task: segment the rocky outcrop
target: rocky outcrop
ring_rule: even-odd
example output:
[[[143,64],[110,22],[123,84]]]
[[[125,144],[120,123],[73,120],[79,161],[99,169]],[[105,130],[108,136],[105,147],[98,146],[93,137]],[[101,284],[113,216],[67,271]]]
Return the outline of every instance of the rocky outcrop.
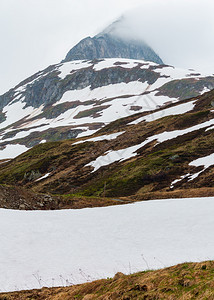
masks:
[[[44,76],[32,84],[29,84],[23,94],[25,97],[26,106],[38,107],[43,104],[46,105],[55,103],[60,100],[65,92],[71,90],[80,90],[90,86],[92,90],[97,88],[114,84],[123,83],[127,83],[131,81],[135,81],[148,82],[148,84],[153,84],[160,76],[160,74],[155,72],[149,68],[150,69],[141,69],[140,66],[132,69],[124,69],[117,67],[119,68],[109,68],[98,71],[90,67],[79,70],[70,74],[63,81],[59,79],[58,75],[56,70],[51,73],[48,73]]]
[[[90,60],[104,58],[123,58],[136,59],[150,61],[160,64],[163,64],[163,62],[159,56],[146,44],[143,42],[135,40],[129,40],[120,38],[110,34],[104,33],[105,34],[100,34],[92,38],[88,37],[82,40],[75,46],[70,50],[63,61],[66,62],[76,60]]]

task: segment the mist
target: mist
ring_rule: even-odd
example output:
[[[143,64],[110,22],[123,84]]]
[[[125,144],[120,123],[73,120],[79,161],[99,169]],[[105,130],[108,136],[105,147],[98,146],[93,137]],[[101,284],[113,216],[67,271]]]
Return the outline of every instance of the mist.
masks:
[[[0,55],[0,94],[8,90],[32,74],[52,64],[60,62],[74,45],[87,36],[94,36],[123,15],[117,34],[143,40],[153,48],[165,63],[183,68],[194,68],[214,74],[214,20],[213,16],[214,6],[213,0],[97,0],[0,0],[0,36],[1,40]]]
[[[214,74],[214,20],[213,16],[214,6],[214,2],[210,0],[144,0],[142,6],[123,15],[115,31],[117,35],[128,38],[141,39],[150,45],[162,59],[167,64],[182,68],[194,68]]]
[[[64,58],[66,54],[74,45],[87,36],[93,36],[116,19],[123,13],[140,4],[143,0],[77,0],[0,0],[0,37],[1,41],[0,54],[0,94],[2,94],[36,72],[43,69],[52,64],[58,63]]]

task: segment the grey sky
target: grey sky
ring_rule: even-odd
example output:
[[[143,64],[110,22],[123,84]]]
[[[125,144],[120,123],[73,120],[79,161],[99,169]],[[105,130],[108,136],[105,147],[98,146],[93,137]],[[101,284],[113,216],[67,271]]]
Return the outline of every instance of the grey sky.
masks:
[[[89,35],[93,36],[124,13],[126,17],[126,25],[130,28],[132,34],[145,39],[161,57],[167,63],[182,67],[198,67],[214,73],[214,20],[212,16],[214,9],[214,0],[208,0],[85,0],[0,0],[0,36],[1,40],[0,55],[0,94],[6,91],[27,77],[51,64],[59,62],[69,50],[73,46],[81,39]]]
[[[131,36],[142,37],[160,56],[164,62],[178,67],[189,68],[199,68],[199,70],[203,70],[214,73],[214,19],[213,15],[214,9],[214,0],[144,0],[141,9],[135,9],[127,14],[123,30],[126,34],[130,31]]]

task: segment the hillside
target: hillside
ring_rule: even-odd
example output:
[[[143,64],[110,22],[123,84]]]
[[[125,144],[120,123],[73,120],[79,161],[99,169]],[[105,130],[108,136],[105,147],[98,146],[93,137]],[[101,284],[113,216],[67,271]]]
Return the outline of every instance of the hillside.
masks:
[[[103,197],[92,197],[68,195],[52,195],[49,193],[36,193],[29,189],[24,188],[20,186],[13,185],[13,186],[4,184],[0,186],[0,208],[8,209],[29,210],[47,210],[70,209],[80,209],[90,207],[103,207],[108,206],[125,204],[134,202],[137,199],[118,199]],[[209,196],[213,195],[212,190],[209,195],[206,190],[206,194]],[[204,196],[204,193],[200,192],[202,193],[198,193],[198,196]],[[175,195],[175,197],[179,197],[179,195]]]
[[[113,300],[120,299],[126,300],[131,299],[166,299],[175,300],[180,299],[184,300],[191,299],[214,299],[214,261],[207,261],[200,263],[185,263],[161,270],[141,272],[129,275],[118,273],[112,278],[105,279],[79,285],[61,288],[44,288],[40,290],[23,291],[5,294],[0,294],[0,300],[23,300],[27,299],[52,300],[61,300],[82,299],[86,300],[93,299],[100,299],[104,300],[111,299]]]
[[[142,113],[120,119],[104,127],[96,134],[89,138],[83,138],[76,140],[69,140],[40,144],[11,161],[7,161],[1,164],[0,179],[0,184],[20,185],[31,189],[36,192],[67,195],[102,197],[115,197],[130,196],[134,199],[145,199],[145,193],[150,200],[152,192],[156,196],[158,191],[166,195],[162,198],[170,197],[172,192],[179,191],[185,195],[183,191],[188,190],[188,195],[192,189],[193,196],[197,196],[197,189],[206,188],[207,196],[213,195],[214,179],[213,173],[214,169],[213,149],[214,139],[214,117],[213,112],[214,90],[201,96],[187,100],[183,100],[151,112]]]
[[[53,5],[52,0],[45,4],[38,0],[31,5],[24,4],[17,9],[24,14],[7,15],[7,4],[3,12],[5,25],[9,20],[9,26],[5,33],[8,41],[2,49],[3,69],[2,88],[17,78],[22,81],[0,96],[0,300],[94,300],[141,300],[214,300],[214,224],[213,220],[214,204],[214,75],[211,64],[212,48],[209,29],[202,35],[196,22],[204,11],[208,19],[202,27],[211,29],[209,12],[194,6],[194,12],[189,16],[183,4],[171,10],[170,2],[158,7],[159,3],[147,3],[141,8],[132,2],[124,4],[97,1],[93,4],[86,0],[83,7],[79,2]],[[122,11],[125,15],[95,35],[94,29]],[[77,43],[71,50],[67,43],[73,42]],[[35,64],[42,66],[35,75]],[[26,46],[26,41],[31,41],[31,51]],[[66,47],[67,54],[60,55],[60,51]],[[28,73],[33,71],[31,76],[23,80]],[[21,30],[10,30],[14,25]],[[134,9],[126,12],[129,7]]]
[[[95,133],[106,125],[121,118],[130,116],[139,113],[147,112],[186,99],[200,95],[214,88],[214,77],[192,70],[184,70],[175,68],[171,66],[161,65],[146,61],[116,58],[95,60],[66,62],[51,66],[27,79],[0,97],[0,159],[12,158],[24,152],[35,145],[46,142],[83,137]]]

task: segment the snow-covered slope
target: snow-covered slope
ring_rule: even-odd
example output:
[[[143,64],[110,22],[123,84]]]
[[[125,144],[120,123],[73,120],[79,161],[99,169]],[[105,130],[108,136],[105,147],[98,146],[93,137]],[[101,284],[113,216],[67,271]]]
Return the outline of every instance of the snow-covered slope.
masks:
[[[0,183],[15,185],[20,184],[40,192],[58,194],[76,194],[86,196],[107,196],[114,197],[148,193],[159,191],[164,192],[173,191],[177,189],[183,189],[212,188],[214,183],[214,158],[213,154],[214,132],[214,116],[213,111],[214,103],[214,90],[191,99],[176,101],[164,107],[158,108],[154,111],[146,111],[117,120],[105,126],[91,137],[81,137],[76,140],[67,140],[51,143],[43,143],[45,140],[40,141],[41,145],[34,147],[26,153],[8,162],[1,164],[0,177]],[[8,144],[2,152],[2,157],[6,159],[6,154],[14,149],[18,152],[27,149]]]
[[[2,111],[0,115],[0,149],[4,151],[0,158],[11,158],[17,153],[5,155],[6,147],[11,147],[11,144],[18,144],[24,146],[23,151],[41,142],[69,138],[86,136],[94,133],[105,125],[120,118],[129,116],[139,112],[150,111],[192,96],[196,96],[214,88],[214,77],[191,70],[181,70],[170,66],[160,65],[150,62],[116,58],[91,61],[76,61],[57,64],[37,73],[0,97],[0,107]],[[190,108],[184,105],[179,109],[186,112]],[[166,114],[172,114],[169,109]]]
[[[38,288],[42,286],[50,286],[68,285],[92,280],[98,278],[111,277],[118,271],[129,273],[149,269],[160,268],[187,261],[198,261],[214,259],[214,248],[213,235],[214,225],[213,221],[214,203],[214,197],[210,198],[188,199],[179,199],[145,202],[122,206],[76,210],[69,210],[42,212],[29,212],[6,210],[0,209],[0,234],[1,238],[0,261],[0,291],[10,291],[24,289]]]

